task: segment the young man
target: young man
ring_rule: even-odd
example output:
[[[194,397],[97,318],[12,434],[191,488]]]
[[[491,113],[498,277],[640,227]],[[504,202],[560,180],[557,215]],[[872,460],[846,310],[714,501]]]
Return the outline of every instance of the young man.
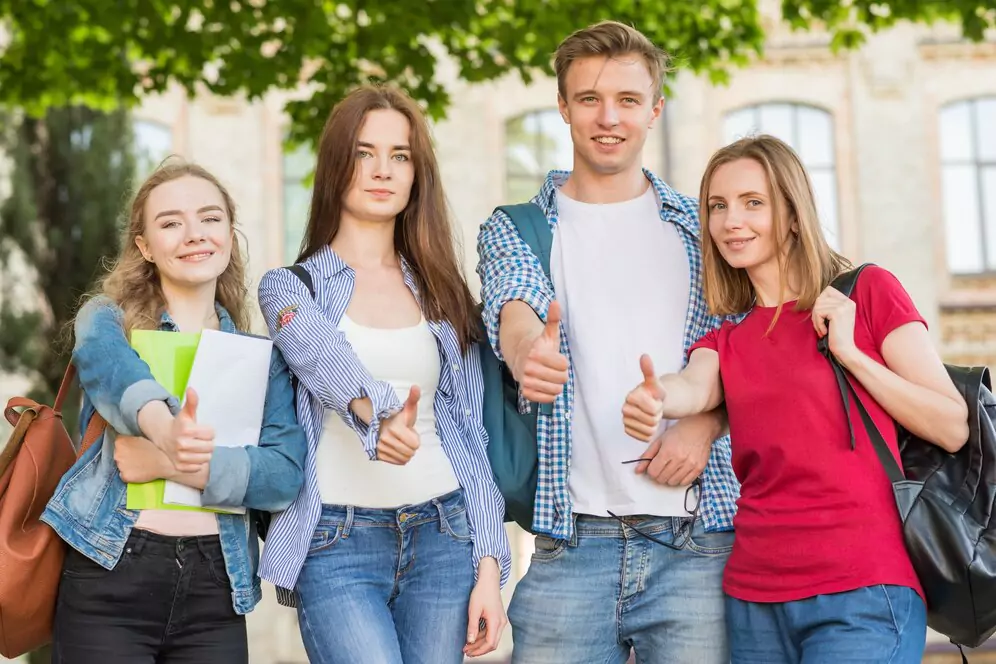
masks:
[[[621,409],[628,392],[641,376],[640,354],[649,354],[658,373],[679,371],[691,344],[721,322],[708,314],[703,295],[696,200],[678,193],[640,165],[646,135],[661,113],[666,55],[637,30],[615,22],[602,22],[572,34],[559,45],[555,60],[561,115],[570,126],[575,151],[573,172],[551,172],[534,202],[544,210],[554,235],[550,280],[506,215],[498,211],[481,228],[478,243],[485,320],[491,343],[520,385],[522,401],[553,405],[552,414],[538,416],[539,475],[533,530],[538,534],[532,564],[514,592],[509,614],[513,630],[513,662],[525,664],[625,662],[634,648],[640,662],[716,664],[729,662],[720,577],[733,543],[732,521],[738,489],[732,470],[724,416],[712,413],[670,424],[649,447],[624,433]]]

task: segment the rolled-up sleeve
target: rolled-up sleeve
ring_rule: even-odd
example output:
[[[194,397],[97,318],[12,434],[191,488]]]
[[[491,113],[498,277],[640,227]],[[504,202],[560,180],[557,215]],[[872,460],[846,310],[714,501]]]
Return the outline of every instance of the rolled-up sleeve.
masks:
[[[147,363],[132,349],[123,326],[123,312],[109,298],[98,296],[85,303],[77,315],[74,326],[75,342],[72,357],[82,387],[94,405],[95,410],[119,433],[135,436],[144,436],[138,425],[138,413],[150,402],[163,400],[174,414],[178,411],[180,402],[155,380]]]
[[[370,459],[375,459],[380,421],[401,410],[402,405],[390,383],[375,380],[361,363],[345,336],[315,303],[311,294],[298,277],[288,270],[279,267],[266,273],[259,285],[259,302],[271,336],[295,376],[325,407],[334,410],[360,438]],[[367,425],[351,411],[350,405],[353,400],[369,398],[373,406],[373,418]]]
[[[467,418],[467,429],[472,434],[468,442],[472,447],[470,458],[474,461],[472,473],[474,480],[467,497],[468,516],[473,533],[475,571],[483,558],[492,557],[498,562],[501,572],[501,586],[505,585],[510,575],[511,567],[511,550],[504,524],[505,505],[503,497],[497,486],[487,456],[488,436],[483,424],[482,412],[483,406],[483,378],[478,345],[471,346],[464,358],[464,377],[470,414]]]
[[[504,361],[499,342],[500,309],[509,301],[520,300],[529,305],[544,322],[554,296],[552,284],[544,272],[541,262],[519,235],[509,217],[502,210],[496,210],[480,228],[477,245],[479,260],[477,269],[482,285],[483,320],[491,344],[497,357]]]

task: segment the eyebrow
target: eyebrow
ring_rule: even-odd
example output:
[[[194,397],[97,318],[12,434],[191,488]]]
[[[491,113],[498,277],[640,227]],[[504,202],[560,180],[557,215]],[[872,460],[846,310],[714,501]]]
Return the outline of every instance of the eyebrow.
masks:
[[[588,89],[580,91],[573,95],[574,100],[587,96],[602,96],[595,89]],[[645,93],[634,91],[621,91],[615,94],[618,96],[623,96],[644,98]]]
[[[216,211],[224,213],[224,210],[220,207],[216,205],[203,206],[197,210],[197,215],[208,211]],[[157,220],[161,217],[166,216],[178,216],[182,214],[182,211],[178,210],[166,210],[158,213],[154,219]]]
[[[411,151],[410,145],[394,145],[391,149],[395,151]],[[370,143],[360,141],[358,143],[358,147],[362,147],[374,149],[377,147]]]

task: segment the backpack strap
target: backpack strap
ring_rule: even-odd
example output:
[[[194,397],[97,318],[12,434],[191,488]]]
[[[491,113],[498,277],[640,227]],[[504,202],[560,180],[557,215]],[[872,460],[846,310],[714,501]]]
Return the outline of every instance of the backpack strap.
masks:
[[[553,237],[545,212],[535,203],[528,202],[519,204],[499,206],[495,210],[501,210],[510,218],[520,236],[539,259],[545,274],[550,278],[550,267]]]
[[[300,264],[293,264],[285,268],[295,275],[299,280],[303,282],[314,300],[315,294],[315,290],[312,278],[309,272]]]

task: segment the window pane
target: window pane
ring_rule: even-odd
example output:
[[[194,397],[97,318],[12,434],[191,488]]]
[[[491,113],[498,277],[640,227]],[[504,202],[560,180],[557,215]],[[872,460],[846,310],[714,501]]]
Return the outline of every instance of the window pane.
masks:
[[[962,161],[970,161],[973,157],[971,141],[970,106],[966,101],[946,106],[940,113],[940,139],[941,157],[943,162]]]
[[[532,134],[527,130],[526,121],[531,116],[524,116],[506,122],[506,165],[508,176],[519,175],[530,175],[540,170],[536,161],[534,145],[531,139]]]
[[[728,144],[745,137],[758,133],[758,128],[755,121],[756,117],[756,109],[753,107],[732,112],[726,116],[724,124],[724,145]]]
[[[798,151],[798,147],[795,143],[793,106],[786,104],[766,104],[759,107],[760,125],[761,132],[770,134],[784,141]]]
[[[996,166],[983,167],[981,180],[982,184],[982,216],[985,225],[986,249],[986,254],[988,261],[987,269],[996,271]]]
[[[833,147],[833,131],[830,114],[818,109],[803,107],[798,107],[797,112],[798,125],[796,130],[799,140],[798,151],[803,162],[809,167],[832,166],[834,162]]]
[[[996,162],[996,98],[978,99],[975,104],[977,141],[977,155],[980,160]]]
[[[573,145],[570,132],[570,126],[564,122],[558,111],[553,110],[544,112],[541,120],[543,136],[550,142],[551,149],[544,152],[545,162],[543,176],[551,169],[568,170],[573,167]]]
[[[953,273],[969,273],[983,271],[983,251],[980,239],[980,224],[978,204],[979,200],[975,168],[968,165],[949,165],[942,168],[942,183],[948,266]]]
[[[505,152],[506,164],[507,194],[512,200],[525,201],[535,195],[549,171],[553,169],[571,170],[573,163],[573,147],[569,126],[565,123],[556,109],[548,109],[527,114],[506,122],[506,145]]]
[[[818,213],[829,243],[834,250],[840,250],[837,204],[837,196],[834,171],[830,169],[808,169],[813,186]]]
[[[284,263],[292,263],[296,260],[307,225],[312,191],[312,187],[307,178],[312,173],[315,163],[315,155],[310,145],[300,145],[292,151],[283,153],[283,218],[284,240]]]
[[[158,123],[142,120],[136,120],[133,124],[133,129],[135,141],[133,146],[137,179],[143,179],[153,172],[163,160],[172,153],[172,131],[165,125]]]

